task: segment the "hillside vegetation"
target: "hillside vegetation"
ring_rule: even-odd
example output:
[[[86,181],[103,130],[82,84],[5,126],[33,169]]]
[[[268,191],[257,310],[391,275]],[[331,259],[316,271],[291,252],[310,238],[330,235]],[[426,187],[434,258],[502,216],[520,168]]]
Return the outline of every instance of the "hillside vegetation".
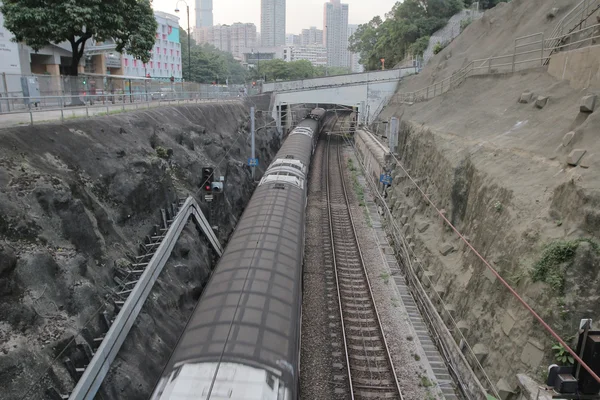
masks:
[[[358,29],[350,38],[350,50],[360,54],[360,62],[368,70],[380,69],[382,57],[388,65],[395,65],[408,55],[421,56],[429,44],[429,36],[445,25],[452,16],[464,8],[471,6],[472,0],[465,1],[461,0],[406,0],[402,2],[397,2],[390,12],[386,15],[384,20],[379,16],[374,17],[369,23],[361,25]],[[506,0],[485,0],[480,2],[480,7],[484,9],[490,8]]]

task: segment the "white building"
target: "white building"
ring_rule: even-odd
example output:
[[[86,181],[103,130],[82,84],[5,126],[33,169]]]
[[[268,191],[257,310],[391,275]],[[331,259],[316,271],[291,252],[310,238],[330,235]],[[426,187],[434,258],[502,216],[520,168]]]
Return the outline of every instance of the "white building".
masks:
[[[284,46],[286,39],[286,0],[261,0],[261,45],[264,47],[269,47]]]
[[[332,0],[324,5],[324,30],[323,35],[328,54],[328,66],[335,67],[340,67],[349,68],[348,36],[348,16],[349,8],[348,4],[343,4],[338,0]]]
[[[327,66],[327,51],[325,47],[321,45],[310,45],[308,46],[288,46],[284,48],[283,53],[283,57],[284,61],[289,62],[297,61],[302,60],[306,60],[310,62],[314,66]]]
[[[318,29],[315,27],[311,27],[308,29],[303,29],[301,34],[300,45],[304,46],[319,44],[317,45],[323,45],[323,30]]]
[[[196,25],[195,23],[196,28],[207,27],[213,26],[213,0],[196,0],[195,3]]]
[[[359,73],[364,72],[364,68],[359,62],[360,58],[360,54],[356,53],[349,52],[349,66],[352,73]],[[348,38],[353,35],[356,31],[360,25],[354,25],[348,24]]]
[[[177,79],[182,78],[182,67],[181,46],[179,40],[179,19],[177,16],[158,11],[154,11],[154,15],[158,24],[155,46],[152,52],[152,58],[146,65],[139,60],[134,59],[131,55],[123,54],[122,61],[123,74],[127,76],[138,76],[142,77],[149,74],[153,78],[168,78],[173,77]]]
[[[292,34],[286,34],[286,38],[285,45],[288,46],[296,46],[301,45],[301,37],[300,35]]]
[[[231,53],[235,57],[242,58],[242,49],[249,48],[256,46],[256,26],[251,23],[235,23],[231,25],[218,25],[210,27],[196,28],[192,34],[192,38],[199,44],[209,43],[220,50]]]

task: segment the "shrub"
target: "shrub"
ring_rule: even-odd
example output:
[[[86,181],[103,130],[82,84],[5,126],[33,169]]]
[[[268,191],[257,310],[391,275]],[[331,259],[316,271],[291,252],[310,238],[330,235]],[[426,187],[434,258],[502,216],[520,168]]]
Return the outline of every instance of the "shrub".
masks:
[[[442,51],[442,50],[446,47],[439,42],[434,46],[433,53],[436,55]]]
[[[473,20],[470,16],[469,18],[462,20],[461,19],[460,26],[460,32],[462,33],[466,27],[470,25],[473,21]]]
[[[580,243],[585,242],[589,243],[597,254],[599,250],[599,245],[591,240],[583,238],[570,241],[559,241],[553,242],[545,246],[541,257],[534,265],[532,271],[532,277],[533,281],[541,281],[547,283],[554,289],[562,294],[564,289],[565,279],[565,271],[572,265],[575,253]]]

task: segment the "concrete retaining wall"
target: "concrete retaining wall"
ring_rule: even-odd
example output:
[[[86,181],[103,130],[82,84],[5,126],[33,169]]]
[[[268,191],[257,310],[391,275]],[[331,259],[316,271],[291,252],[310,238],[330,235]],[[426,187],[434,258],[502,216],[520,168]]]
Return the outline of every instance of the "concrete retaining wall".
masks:
[[[267,83],[263,85],[263,93],[277,91],[304,90],[322,87],[332,87],[353,84],[382,81],[397,80],[405,76],[415,74],[417,70],[413,67],[409,68],[404,68],[353,74],[342,75],[307,79],[281,82]]]
[[[556,53],[551,57],[548,69],[548,73],[554,77],[563,80],[568,80],[571,87],[575,89],[594,88],[600,88],[600,45],[579,49]]]
[[[390,158],[389,151],[364,130],[357,130],[355,136],[355,144],[359,157],[363,162],[366,168],[366,172],[371,175],[376,182],[379,181],[380,174],[385,173]]]

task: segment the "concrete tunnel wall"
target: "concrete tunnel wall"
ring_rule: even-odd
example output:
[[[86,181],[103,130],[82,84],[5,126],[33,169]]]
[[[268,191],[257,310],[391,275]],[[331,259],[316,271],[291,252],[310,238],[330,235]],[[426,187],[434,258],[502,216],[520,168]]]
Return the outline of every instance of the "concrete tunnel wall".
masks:
[[[275,93],[272,110],[272,115],[273,119],[277,120],[277,105],[284,104],[301,104],[305,103],[312,104],[338,104],[348,106],[358,106],[359,110],[360,120],[363,124],[366,122],[364,118],[368,111],[368,121],[372,121],[379,113],[396,91],[399,81],[400,80],[375,83],[367,83],[360,85],[344,86],[329,88],[282,93]]]

